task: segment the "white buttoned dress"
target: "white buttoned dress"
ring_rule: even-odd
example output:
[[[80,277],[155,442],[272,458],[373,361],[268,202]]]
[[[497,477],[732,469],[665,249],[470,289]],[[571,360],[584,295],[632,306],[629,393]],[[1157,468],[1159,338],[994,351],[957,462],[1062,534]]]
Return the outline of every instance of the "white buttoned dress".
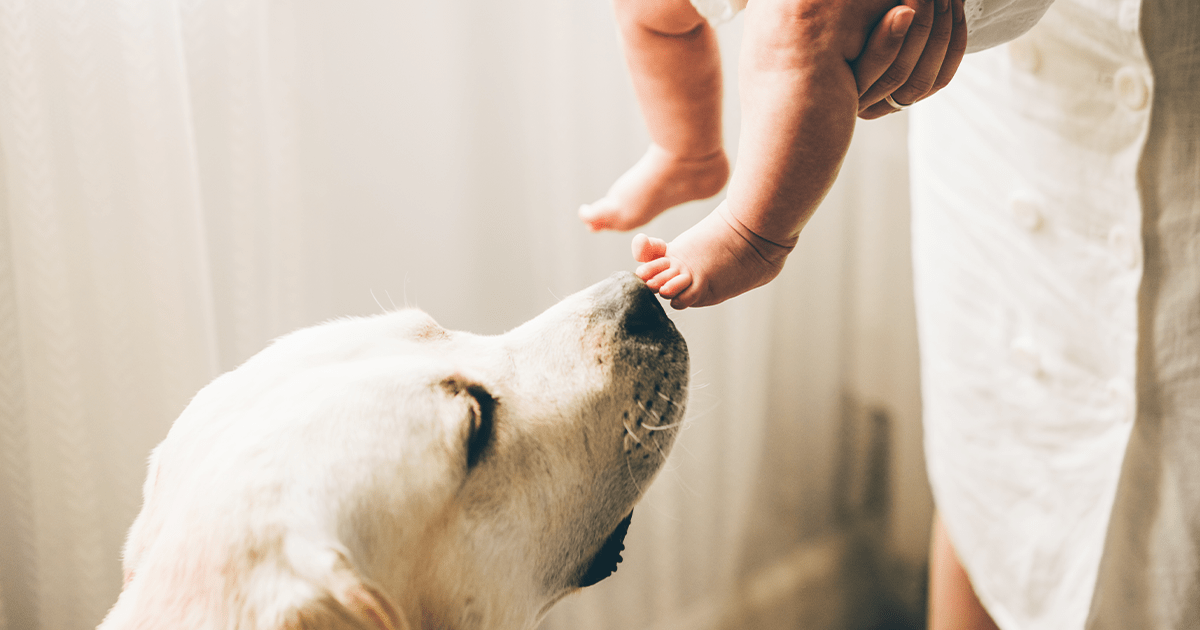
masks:
[[[967,0],[972,49],[989,49],[968,55],[950,87],[910,109],[914,269],[919,327],[927,465],[938,511],[980,598],[1002,630],[1151,629],[1200,628],[1200,0],[1058,0],[1048,7],[1047,0]],[[1035,22],[1036,26],[1008,44],[996,45]]]

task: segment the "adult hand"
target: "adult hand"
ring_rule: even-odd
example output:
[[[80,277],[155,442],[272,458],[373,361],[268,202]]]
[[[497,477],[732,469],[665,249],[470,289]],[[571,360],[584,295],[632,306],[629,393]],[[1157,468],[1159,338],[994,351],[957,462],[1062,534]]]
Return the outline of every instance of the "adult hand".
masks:
[[[890,95],[895,102],[907,106],[930,96],[946,86],[953,77],[966,51],[967,29],[962,0],[905,0],[890,10],[874,28],[863,51],[853,63],[859,94],[859,118],[874,119],[898,110],[884,99]]]

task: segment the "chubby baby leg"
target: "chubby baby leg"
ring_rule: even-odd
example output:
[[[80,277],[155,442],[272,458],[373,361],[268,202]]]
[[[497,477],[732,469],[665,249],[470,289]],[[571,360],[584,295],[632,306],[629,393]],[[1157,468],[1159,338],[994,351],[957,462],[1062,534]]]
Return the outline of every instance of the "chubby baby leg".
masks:
[[[628,230],[645,224],[663,211],[678,204],[715,195],[725,186],[730,170],[721,137],[721,78],[719,50],[714,30],[687,0],[614,0],[625,55],[635,91],[652,140],[646,154],[615,183],[601,200],[580,207],[580,218],[593,230]]]
[[[713,212],[669,243],[640,233],[633,240],[633,258],[642,263],[635,272],[650,288],[671,301],[671,306],[676,309],[714,305],[768,283],[779,274],[788,255],[794,247],[777,244],[757,236],[737,220],[722,203]]]

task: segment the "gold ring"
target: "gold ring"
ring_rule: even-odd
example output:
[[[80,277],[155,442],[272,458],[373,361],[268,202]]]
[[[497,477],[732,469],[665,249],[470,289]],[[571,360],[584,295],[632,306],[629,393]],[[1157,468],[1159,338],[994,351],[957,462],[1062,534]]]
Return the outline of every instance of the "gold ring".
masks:
[[[911,106],[911,104],[902,104],[898,102],[890,94],[885,97],[885,101],[892,107],[896,110],[903,110]]]

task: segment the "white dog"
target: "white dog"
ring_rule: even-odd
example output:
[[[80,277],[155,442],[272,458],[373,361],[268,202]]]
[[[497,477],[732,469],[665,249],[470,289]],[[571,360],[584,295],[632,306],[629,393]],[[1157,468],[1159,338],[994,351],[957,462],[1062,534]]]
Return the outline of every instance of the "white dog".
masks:
[[[125,550],[125,588],[100,629],[160,628],[177,630],[326,628],[496,630],[534,628],[556,600],[615,571],[632,508],[664,462],[682,418],[687,390],[687,347],[651,292],[631,274],[619,274],[571,297],[505,335],[487,337],[444,330],[425,313],[410,309],[373,317],[341,320],[289,334],[199,392],[151,457],[142,510],[130,531]]]

